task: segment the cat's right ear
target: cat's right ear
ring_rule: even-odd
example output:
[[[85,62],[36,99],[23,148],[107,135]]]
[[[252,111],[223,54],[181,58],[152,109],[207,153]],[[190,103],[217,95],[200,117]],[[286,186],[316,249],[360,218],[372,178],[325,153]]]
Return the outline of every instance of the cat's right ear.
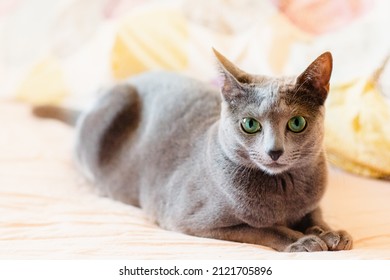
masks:
[[[243,96],[244,93],[243,86],[244,83],[248,82],[248,74],[240,69],[225,57],[213,48],[213,51],[218,61],[220,71],[223,79],[223,83],[221,88],[221,92],[224,99],[229,102],[239,97]]]
[[[305,71],[297,78],[297,84],[298,88],[302,87],[307,88],[309,92],[314,93],[314,97],[318,100],[321,105],[325,102],[329,89],[329,82],[331,77],[332,69],[332,56],[330,52],[326,52],[321,55],[309,65]]]

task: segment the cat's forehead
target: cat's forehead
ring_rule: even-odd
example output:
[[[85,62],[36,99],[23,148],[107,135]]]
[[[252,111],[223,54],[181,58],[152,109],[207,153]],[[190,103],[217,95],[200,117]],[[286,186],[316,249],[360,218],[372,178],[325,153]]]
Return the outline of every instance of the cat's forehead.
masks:
[[[264,107],[270,106],[277,107],[284,102],[288,108],[298,108],[301,110],[306,110],[308,114],[317,112],[322,106],[323,100],[321,102],[321,92],[313,88],[297,83],[297,77],[281,77],[279,78],[270,78],[261,80],[257,83],[254,84],[254,97],[257,103],[262,102]]]
[[[297,77],[275,77],[258,76],[250,75],[241,89],[246,93],[240,96],[244,97],[233,101],[233,112],[241,116],[250,116],[260,118],[278,119],[289,118],[295,115],[300,115],[308,117],[315,117],[321,108],[313,97],[315,96],[315,92],[309,93],[307,88],[297,85]]]
[[[262,78],[262,79],[250,85],[251,97],[252,98],[248,99],[247,109],[255,113],[263,115],[270,114],[289,114],[293,110],[297,110],[297,104],[291,104],[290,100],[293,93],[295,82],[294,78]]]
[[[249,85],[255,92],[255,96],[260,99],[267,99],[270,101],[275,100],[275,102],[286,97],[288,92],[292,91],[295,87],[296,81],[296,77],[281,77],[273,78],[275,77],[257,76],[252,76],[251,84],[250,82]]]

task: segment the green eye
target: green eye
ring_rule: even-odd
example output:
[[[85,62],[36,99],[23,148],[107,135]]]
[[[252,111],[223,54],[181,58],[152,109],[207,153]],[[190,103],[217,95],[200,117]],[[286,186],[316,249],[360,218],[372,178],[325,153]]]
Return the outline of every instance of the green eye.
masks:
[[[259,122],[256,120],[252,118],[244,118],[241,123],[241,125],[244,131],[250,134],[256,133],[257,132],[261,130],[261,126]]]
[[[288,126],[289,130],[295,133],[297,133],[301,132],[305,129],[306,125],[306,121],[304,117],[300,116],[296,116],[292,118],[288,121]]]

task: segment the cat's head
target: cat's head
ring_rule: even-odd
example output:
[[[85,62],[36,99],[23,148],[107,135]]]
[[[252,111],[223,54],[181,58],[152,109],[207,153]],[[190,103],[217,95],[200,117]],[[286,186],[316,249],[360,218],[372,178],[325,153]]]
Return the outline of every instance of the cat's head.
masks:
[[[297,77],[269,77],[249,74],[241,70],[218,52],[214,50],[216,56],[219,62],[222,75],[224,80],[221,88],[222,100],[222,109],[219,135],[223,150],[230,159],[250,167],[257,167],[269,174],[277,174],[295,167],[302,167],[315,161],[322,151],[324,132],[324,103],[328,93],[332,66],[332,55],[328,52],[324,53],[311,63],[304,72]]]

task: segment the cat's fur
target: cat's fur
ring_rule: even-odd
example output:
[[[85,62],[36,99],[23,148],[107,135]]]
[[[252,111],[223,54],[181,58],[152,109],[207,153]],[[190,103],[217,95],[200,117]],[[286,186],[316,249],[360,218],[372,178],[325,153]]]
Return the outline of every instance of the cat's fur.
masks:
[[[332,66],[332,58],[330,53],[321,54],[298,78],[276,78],[247,74],[215,51],[224,81],[221,89],[221,93],[198,81],[172,73],[158,72],[142,74],[114,87],[100,98],[78,121],[76,153],[80,164],[86,175],[104,192],[115,199],[141,207],[163,228],[198,236],[265,245],[280,251],[319,251],[351,249],[352,238],[345,231],[332,231],[322,219],[319,203],[327,182],[327,166],[323,149],[324,125],[324,103],[328,92]],[[243,132],[240,123],[244,117],[252,117],[260,121],[263,130],[250,136]],[[302,133],[294,133],[286,129],[289,118],[299,115],[307,119],[307,128]],[[273,151],[278,153],[277,159],[273,160],[270,155]]]

